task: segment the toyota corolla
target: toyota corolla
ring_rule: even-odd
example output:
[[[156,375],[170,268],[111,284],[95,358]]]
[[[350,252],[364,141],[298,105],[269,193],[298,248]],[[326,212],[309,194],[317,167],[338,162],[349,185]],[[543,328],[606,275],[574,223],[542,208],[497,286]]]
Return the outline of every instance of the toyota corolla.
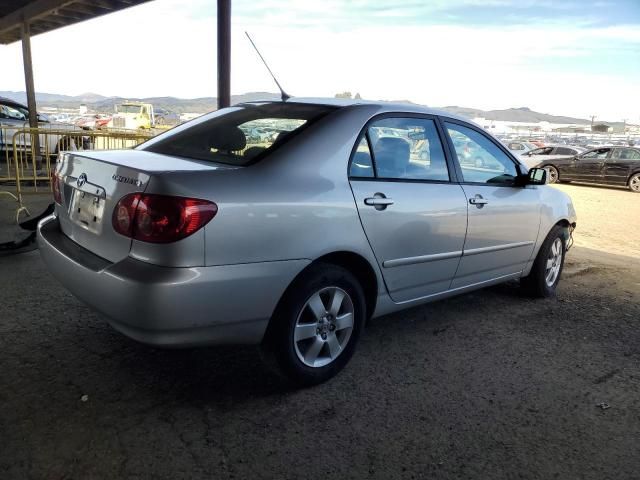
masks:
[[[545,170],[528,170],[501,143],[478,126],[452,114],[411,105],[330,100],[291,99],[285,102],[246,103],[214,112],[166,132],[132,150],[67,152],[60,157],[53,179],[55,213],[39,222],[38,238],[42,256],[51,272],[75,295],[104,315],[114,328],[134,339],[161,347],[223,344],[260,344],[283,373],[298,384],[314,384],[332,377],[347,364],[369,318],[518,278],[528,293],[540,297],[555,294],[576,218],[570,197],[545,184]],[[483,154],[482,165],[463,161],[465,145]]]

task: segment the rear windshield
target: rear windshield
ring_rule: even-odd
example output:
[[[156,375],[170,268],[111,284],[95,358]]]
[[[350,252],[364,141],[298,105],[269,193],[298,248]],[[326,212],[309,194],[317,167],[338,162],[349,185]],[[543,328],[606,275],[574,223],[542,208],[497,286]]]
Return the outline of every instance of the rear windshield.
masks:
[[[183,129],[176,132],[168,132],[147,145],[143,145],[140,149],[168,155],[172,155],[238,166],[245,166],[256,162],[281,145],[285,143],[302,130],[335,109],[329,106],[291,103],[269,103],[267,104],[247,104],[238,106],[239,109]]]

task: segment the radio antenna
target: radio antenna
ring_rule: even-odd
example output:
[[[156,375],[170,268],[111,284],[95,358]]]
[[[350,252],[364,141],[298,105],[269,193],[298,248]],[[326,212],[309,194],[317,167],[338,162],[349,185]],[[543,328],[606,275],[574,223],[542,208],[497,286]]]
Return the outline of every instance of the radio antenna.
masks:
[[[281,95],[281,99],[283,102],[289,99],[291,97],[283,89],[273,73],[269,67],[267,63],[255,44],[249,34],[245,30],[245,34],[249,40],[255,50],[269,72],[280,91]]]

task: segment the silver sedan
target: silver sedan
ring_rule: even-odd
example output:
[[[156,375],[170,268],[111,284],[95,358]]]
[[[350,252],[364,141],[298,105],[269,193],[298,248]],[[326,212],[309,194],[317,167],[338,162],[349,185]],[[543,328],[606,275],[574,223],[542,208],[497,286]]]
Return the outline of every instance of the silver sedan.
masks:
[[[401,104],[291,98],[287,101],[246,103],[214,112],[162,134],[133,150],[68,152],[58,162],[53,184],[56,213],[40,222],[38,236],[42,257],[53,274],[76,296],[106,316],[113,327],[136,340],[159,346],[186,346],[206,344],[261,344],[282,372],[298,384],[310,385],[326,380],[343,368],[353,353],[367,319],[517,278],[531,295],[544,297],[555,293],[576,218],[570,197],[545,185],[546,172],[537,168],[529,171],[500,142],[476,125],[445,112]],[[482,166],[464,161],[466,148],[483,154]]]

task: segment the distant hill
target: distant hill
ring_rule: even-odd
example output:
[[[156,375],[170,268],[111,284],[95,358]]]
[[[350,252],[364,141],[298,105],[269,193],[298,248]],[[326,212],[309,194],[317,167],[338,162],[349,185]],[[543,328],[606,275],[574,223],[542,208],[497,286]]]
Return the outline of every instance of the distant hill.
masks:
[[[494,110],[486,111],[470,108],[454,106],[443,107],[444,110],[471,118],[476,117],[483,117],[489,120],[523,122],[537,122],[546,121],[550,123],[571,124],[590,124],[590,120],[564,116],[557,116],[533,111],[526,107],[513,108],[500,110]]]
[[[48,93],[36,93],[36,100],[40,107],[77,108],[83,103],[91,110],[102,113],[109,113],[114,111],[114,106],[126,100],[132,100],[152,103],[155,107],[165,109],[177,113],[204,113],[215,110],[217,106],[217,97],[206,97],[187,99],[172,97],[149,97],[145,98],[121,97],[107,97],[94,93],[89,92],[76,96],[72,96]],[[530,123],[545,121],[552,123],[571,124],[589,124],[591,120],[562,116],[552,115],[533,111],[526,107],[513,108],[487,111],[473,108],[456,106],[447,106],[440,109],[470,118],[483,117],[490,120],[526,122]],[[232,95],[231,104],[260,100],[276,100],[280,98],[279,94],[267,92],[252,92],[239,95]],[[0,96],[6,97],[22,103],[26,103],[26,92],[0,91]],[[614,125],[620,122],[603,122]],[[409,103],[414,103],[408,100],[402,101]]]
[[[35,97],[39,107],[78,108],[83,103],[91,110],[102,113],[109,113],[114,111],[114,106],[125,101],[139,101],[152,104],[156,107],[179,113],[203,113],[215,110],[217,106],[217,97],[205,97],[189,99],[184,99],[173,97],[148,97],[144,98],[126,97],[107,97],[93,93],[86,93],[76,96],[72,96],[38,92]],[[251,92],[246,94],[232,95],[231,100],[232,104],[260,100],[272,100],[281,98],[279,94],[264,92]],[[26,103],[26,92],[0,91],[0,97],[5,97],[21,103]]]

